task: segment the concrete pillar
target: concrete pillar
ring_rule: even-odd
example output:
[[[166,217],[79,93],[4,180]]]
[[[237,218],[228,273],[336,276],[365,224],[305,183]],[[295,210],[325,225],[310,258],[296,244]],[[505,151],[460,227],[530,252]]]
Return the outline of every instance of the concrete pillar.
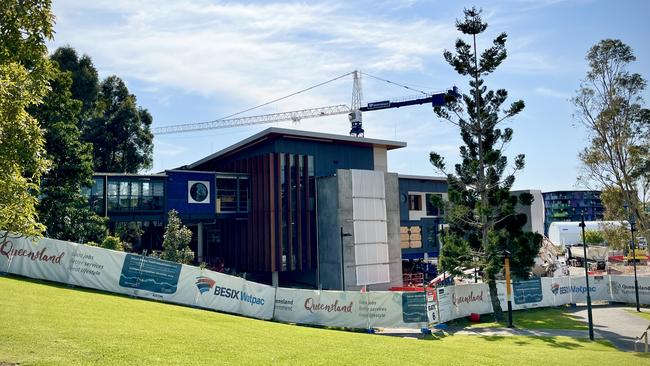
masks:
[[[279,273],[278,271],[274,271],[273,273],[272,271],[272,286],[277,288],[278,286],[279,288]]]
[[[203,227],[203,223],[199,221],[198,225],[197,234],[198,232],[197,239],[197,255],[198,261],[199,263],[203,262],[203,248],[204,244]]]

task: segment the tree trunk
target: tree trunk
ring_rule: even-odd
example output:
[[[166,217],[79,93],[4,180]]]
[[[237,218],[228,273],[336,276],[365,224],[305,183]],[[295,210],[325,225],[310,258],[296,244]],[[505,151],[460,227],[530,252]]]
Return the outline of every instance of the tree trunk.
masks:
[[[497,288],[495,279],[488,279],[487,282],[489,287],[491,303],[492,303],[494,317],[496,321],[501,321],[503,318],[503,312],[500,303],[500,301],[497,295]]]

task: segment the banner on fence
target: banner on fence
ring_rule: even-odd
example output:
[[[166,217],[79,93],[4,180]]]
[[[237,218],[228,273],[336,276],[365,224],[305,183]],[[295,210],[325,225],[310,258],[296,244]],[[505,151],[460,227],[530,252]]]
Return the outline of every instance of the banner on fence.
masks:
[[[445,322],[456,318],[468,316],[472,313],[484,314],[492,312],[492,307],[488,285],[486,284],[466,284],[468,285],[451,286],[437,289],[438,302],[440,317],[439,322]]]
[[[418,328],[467,316],[473,313],[484,314],[493,312],[488,284],[470,284],[439,288],[432,292],[350,292],[276,288],[220,273],[149,257],[45,238],[35,242],[23,237],[9,237],[0,243],[0,271],[41,279],[117,293],[216,310],[263,319],[274,319],[286,322],[355,328]],[[556,306],[565,304],[586,302],[587,287],[585,277],[540,278],[513,282],[513,309],[519,309]],[[635,302],[634,280],[632,276],[589,276],[589,290],[593,301],[601,300],[631,303]],[[639,299],[642,304],[650,304],[650,277],[639,277]],[[502,308],[506,308],[505,285],[503,281],[498,281],[497,292]]]
[[[633,276],[610,275],[610,288],[612,301],[630,303],[635,303],[636,301],[635,289]],[[639,302],[642,304],[650,304],[650,277],[638,277],[638,284]]]
[[[324,291],[283,288],[278,288],[276,292],[274,319],[285,322],[356,328],[381,327],[408,328],[419,328],[427,323],[427,316],[423,293],[374,292]]]

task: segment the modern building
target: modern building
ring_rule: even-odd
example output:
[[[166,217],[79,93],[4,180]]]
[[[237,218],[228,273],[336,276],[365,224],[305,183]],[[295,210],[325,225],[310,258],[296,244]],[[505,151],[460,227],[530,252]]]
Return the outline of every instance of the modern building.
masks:
[[[435,204],[433,197],[436,196],[444,201],[447,200],[447,193],[448,187],[446,177],[433,177],[421,176],[399,175],[400,223],[400,246],[402,250],[402,259],[407,260],[437,258],[440,251],[439,233],[443,224],[444,209]]]
[[[330,289],[356,290],[367,284],[375,291],[402,285],[402,257],[436,256],[438,252],[437,230],[442,215],[429,204],[430,194],[446,195],[446,184],[442,178],[399,176],[387,171],[387,151],[407,146],[404,142],[380,140],[276,128],[269,128],[229,147],[188,165],[153,175],[95,174],[95,184],[88,193],[94,210],[109,217],[111,230],[115,232],[134,224],[143,229],[144,236],[134,250],[160,251],[167,212],[174,208],[184,222],[194,233],[191,245],[199,261],[215,267],[222,265],[228,270],[268,283]],[[402,239],[404,229],[409,236],[407,248]],[[418,245],[417,226],[421,237]]]
[[[554,191],[543,193],[545,212],[545,233],[548,234],[548,228],[552,222],[574,222],[581,221],[581,214],[584,214],[584,221],[599,221],[603,220],[604,211],[600,196],[601,191]]]

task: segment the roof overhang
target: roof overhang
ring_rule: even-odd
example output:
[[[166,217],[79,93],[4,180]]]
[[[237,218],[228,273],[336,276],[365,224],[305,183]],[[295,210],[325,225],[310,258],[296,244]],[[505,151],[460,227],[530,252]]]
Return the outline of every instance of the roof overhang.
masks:
[[[366,138],[307,131],[279,128],[273,127],[262,131],[208,156],[193,163],[186,165],[185,168],[191,169],[211,160],[228,156],[244,150],[263,142],[282,138],[294,140],[308,141],[328,143],[340,143],[348,145],[382,147],[391,150],[406,147],[406,142]]]

